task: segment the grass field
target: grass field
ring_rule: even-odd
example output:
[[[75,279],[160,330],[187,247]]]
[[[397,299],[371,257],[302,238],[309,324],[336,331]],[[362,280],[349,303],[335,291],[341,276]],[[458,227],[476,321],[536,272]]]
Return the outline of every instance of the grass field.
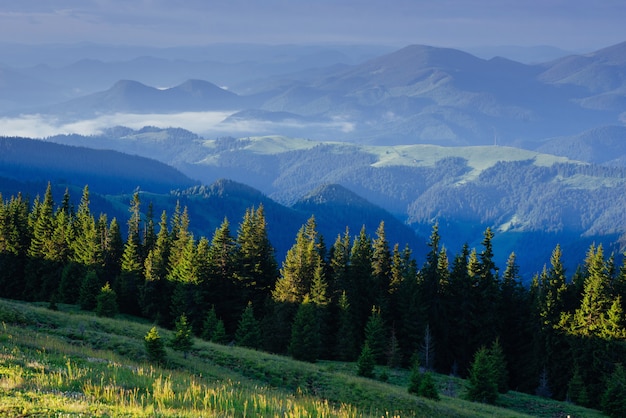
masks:
[[[100,318],[63,304],[56,312],[42,306],[0,299],[0,416],[69,417],[113,416],[136,417],[389,417],[421,416],[428,417],[601,417],[599,412],[515,392],[502,395],[498,407],[463,401],[464,382],[460,379],[442,375],[435,376],[442,398],[438,403],[407,393],[409,371],[400,369],[378,368],[375,374],[388,376],[387,382],[356,377],[356,367],[353,363],[323,362],[312,364],[294,361],[289,358],[236,347],[219,345],[195,339],[192,351],[186,358],[180,353],[167,349],[168,363],[163,367],[147,364],[143,338],[152,324],[132,318],[116,319]],[[168,341],[172,332],[159,328],[161,337]]]

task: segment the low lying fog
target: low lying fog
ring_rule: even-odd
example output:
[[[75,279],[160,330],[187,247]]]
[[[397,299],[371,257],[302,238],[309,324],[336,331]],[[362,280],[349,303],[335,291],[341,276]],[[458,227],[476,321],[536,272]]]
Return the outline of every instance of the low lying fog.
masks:
[[[317,131],[333,131],[337,133],[348,133],[353,131],[355,127],[353,123],[340,118],[326,123],[305,123],[289,120],[276,122],[253,120],[232,121],[225,122],[226,118],[236,112],[230,111],[212,111],[208,112],[187,112],[172,114],[132,114],[122,113],[103,115],[92,119],[68,122],[52,116],[36,114],[0,118],[0,135],[7,136],[38,138],[44,138],[60,134],[99,135],[104,129],[116,126],[123,126],[135,129],[139,129],[145,126],[153,126],[161,128],[175,127],[186,129],[199,135],[208,137],[218,135],[256,135],[286,133],[302,130],[310,135]]]

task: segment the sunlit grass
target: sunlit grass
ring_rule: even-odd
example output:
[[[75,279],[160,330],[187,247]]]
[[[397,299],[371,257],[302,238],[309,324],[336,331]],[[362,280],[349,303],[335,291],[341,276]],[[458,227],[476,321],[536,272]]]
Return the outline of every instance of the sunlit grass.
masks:
[[[435,376],[443,399],[437,402],[407,394],[408,370],[377,367],[376,375],[387,374],[387,382],[357,377],[354,363],[324,362],[313,364],[294,361],[289,358],[241,348],[214,344],[196,339],[189,357],[167,349],[168,363],[164,368],[146,362],[143,337],[152,325],[144,321],[108,319],[77,311],[74,307],[60,307],[61,311],[50,311],[43,306],[0,300],[0,416],[32,416],[227,417],[379,417],[414,416],[445,417],[525,417],[524,411],[532,411],[532,416],[602,416],[598,413],[557,402],[544,402],[528,395],[508,394],[502,401],[510,410],[469,402],[459,398],[463,389],[463,380],[440,375]],[[170,338],[171,331],[159,329],[164,339]]]

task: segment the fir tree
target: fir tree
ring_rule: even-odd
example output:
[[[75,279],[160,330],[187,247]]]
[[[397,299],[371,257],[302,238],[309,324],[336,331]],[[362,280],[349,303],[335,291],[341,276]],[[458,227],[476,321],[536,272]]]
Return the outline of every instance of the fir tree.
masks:
[[[187,320],[187,317],[183,314],[177,318],[175,322],[175,331],[171,341],[170,342],[171,347],[175,350],[184,352],[183,353],[185,359],[188,353],[193,346],[192,331],[191,327]]]
[[[166,360],[166,354],[164,344],[160,336],[156,327],[152,327],[149,331],[144,338],[144,343],[149,363],[150,362],[160,364],[164,364]]]
[[[95,310],[97,303],[97,297],[100,292],[102,285],[96,271],[92,270],[88,270],[82,280],[79,295],[78,302],[82,310]]]
[[[269,240],[264,208],[261,204],[256,210],[252,208],[247,210],[238,231],[236,241],[238,248],[237,256],[238,260],[238,268],[236,272],[236,276],[242,295],[242,300],[251,300],[254,306],[262,307],[274,286],[278,275],[278,267],[275,257],[275,251]]]
[[[476,352],[470,371],[467,383],[467,396],[468,400],[477,402],[493,404],[497,400],[498,394],[498,385],[495,373],[492,367],[493,363],[488,350],[484,346]]]
[[[386,332],[383,320],[379,308],[373,307],[369,318],[364,330],[365,334],[365,343],[369,348],[377,364],[384,364],[387,344]]]
[[[602,411],[610,417],[622,417],[626,416],[626,373],[623,368],[622,364],[617,364],[613,372],[608,380],[606,389],[602,396],[601,403]]]
[[[296,314],[292,328],[292,332],[289,347],[289,352],[294,359],[311,362],[317,361],[320,350],[320,327],[315,304],[305,297],[304,301],[300,305]]]
[[[421,378],[418,390],[418,395],[429,399],[439,401],[440,397],[438,392],[431,372],[425,372]]]
[[[410,373],[409,382],[408,392],[412,394],[418,395],[421,382],[422,374],[420,368],[418,356],[416,355],[413,360]]]
[[[217,323],[216,324],[215,329],[211,337],[211,342],[213,342],[219,344],[226,344],[228,340],[224,323],[221,319],[218,319]]]
[[[374,369],[376,362],[375,357],[367,342],[363,346],[361,353],[357,361],[357,375],[362,377],[373,378],[374,376]]]
[[[203,323],[202,332],[201,336],[204,340],[211,341],[214,334],[216,330],[218,319],[215,308],[213,304],[211,308],[208,312]]]
[[[345,361],[354,361],[357,357],[357,348],[355,335],[354,322],[351,314],[349,301],[345,290],[341,295],[338,302],[338,325],[336,337],[336,342],[335,355],[338,360]]]
[[[260,325],[254,315],[254,310],[252,305],[250,302],[242,313],[235,335],[235,343],[240,346],[257,349],[260,347],[261,337]]]
[[[501,346],[498,338],[497,337],[489,349],[489,355],[491,362],[491,366],[497,386],[498,392],[503,394],[508,392],[508,376],[507,363]]]
[[[585,384],[581,375],[578,365],[575,365],[573,374],[568,384],[568,388],[567,397],[570,401],[578,405],[585,406],[589,406],[589,400]]]
[[[118,308],[117,297],[115,291],[111,288],[109,283],[107,282],[101,289],[96,299],[96,314],[99,316],[112,317],[116,316],[118,312]]]

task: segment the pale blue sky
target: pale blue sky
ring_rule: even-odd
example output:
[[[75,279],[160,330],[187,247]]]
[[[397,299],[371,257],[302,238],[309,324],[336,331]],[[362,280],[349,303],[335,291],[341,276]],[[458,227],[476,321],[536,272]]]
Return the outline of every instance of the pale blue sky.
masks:
[[[415,43],[459,48],[482,46],[515,45],[525,46],[548,45],[576,51],[592,50],[626,41],[626,1],[621,0],[308,0],[184,0],[176,2],[163,0],[0,0],[0,42],[38,43],[87,41],[91,42],[159,46],[194,45],[221,42],[245,42],[279,44],[288,43],[360,43],[402,46]]]

